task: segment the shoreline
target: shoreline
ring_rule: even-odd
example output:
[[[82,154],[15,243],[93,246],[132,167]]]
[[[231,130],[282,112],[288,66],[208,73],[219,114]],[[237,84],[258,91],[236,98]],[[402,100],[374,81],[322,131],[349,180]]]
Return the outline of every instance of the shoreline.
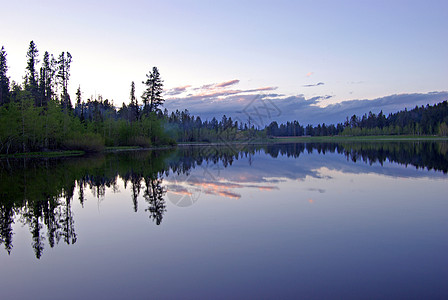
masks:
[[[306,143],[310,142],[319,143],[342,142],[404,142],[435,141],[448,141],[448,137],[434,136],[422,136],[402,135],[398,136],[394,135],[382,135],[380,136],[318,136],[304,136],[276,137],[268,138],[263,140],[218,142],[180,142],[176,145],[172,145],[152,147],[128,146],[118,147],[107,147],[99,153],[134,151],[140,151],[159,150],[170,149],[178,147],[193,146],[212,146],[235,145],[248,145],[265,144],[288,143]],[[54,151],[28,152],[23,153],[7,154],[0,154],[0,159],[7,158],[40,158],[71,157],[83,156],[90,153],[80,150],[58,150]]]

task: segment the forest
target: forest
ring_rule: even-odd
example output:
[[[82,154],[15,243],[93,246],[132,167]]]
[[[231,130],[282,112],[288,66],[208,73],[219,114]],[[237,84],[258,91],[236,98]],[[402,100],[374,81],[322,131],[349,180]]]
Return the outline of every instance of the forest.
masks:
[[[131,102],[124,117],[121,111],[117,112],[110,100],[103,100],[101,96],[96,99],[83,100],[80,86],[77,90],[74,108],[68,90],[72,57],[69,52],[63,52],[56,58],[46,50],[39,68],[39,52],[35,43],[31,40],[26,56],[27,60],[26,71],[23,83],[9,82],[7,60],[7,55],[3,46],[0,50],[0,153],[11,153],[56,150],[81,150],[89,152],[96,152],[101,150],[106,146],[124,146],[133,145],[144,146],[173,144],[176,142],[167,136],[162,127],[162,122],[157,118],[156,113],[163,102],[162,95],[163,83],[158,70],[155,66],[148,74],[144,84],[146,88],[142,96],[143,106],[139,107],[135,94],[134,82],[131,83]]]
[[[370,112],[361,116],[354,115],[343,122],[336,124],[318,124],[317,126],[307,125],[305,128],[296,121],[278,125],[275,121],[270,123],[266,128],[266,132],[267,136],[334,136],[338,135],[349,136],[388,135],[431,135],[448,136],[448,102],[444,101],[435,105],[417,106],[411,110],[406,109],[395,113],[391,113],[386,117],[381,110],[378,114]]]
[[[82,91],[79,85],[73,103],[68,92],[70,80],[70,70],[73,58],[70,52],[63,52],[56,56],[45,51],[41,60],[36,44],[31,40],[26,55],[27,62],[23,83],[11,82],[8,76],[7,52],[2,45],[0,53],[0,154],[7,154],[61,150],[81,150],[87,152],[99,152],[106,147],[137,146],[145,148],[155,146],[174,145],[178,142],[218,142],[263,140],[270,137],[293,136],[329,136],[342,135],[347,136],[370,135],[448,135],[448,105],[447,100],[432,106],[428,105],[385,115],[381,111],[377,114],[370,112],[362,116],[353,116],[338,124],[301,125],[298,120],[279,124],[275,121],[262,128],[254,126],[251,122],[243,123],[223,115],[221,119],[202,120],[199,116],[190,115],[189,110],[169,112],[166,108],[162,111],[163,101],[163,81],[157,67],[153,67],[142,82],[145,89],[139,100],[135,93],[135,82],[130,82],[129,104],[123,103],[121,107],[116,107],[112,101],[99,95],[86,100],[82,98]]]

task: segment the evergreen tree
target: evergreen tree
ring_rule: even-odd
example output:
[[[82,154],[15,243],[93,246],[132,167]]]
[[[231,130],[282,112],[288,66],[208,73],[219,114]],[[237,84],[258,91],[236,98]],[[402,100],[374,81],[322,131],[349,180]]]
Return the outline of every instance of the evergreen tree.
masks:
[[[7,55],[5,50],[3,46],[2,47],[0,53],[0,106],[4,104],[9,102],[9,79],[7,75],[7,69],[8,71],[6,55],[7,57]]]
[[[76,92],[76,106],[80,106],[81,104],[81,90],[79,85],[78,88]]]
[[[67,51],[67,55],[63,52],[62,52],[59,57],[57,62],[58,66],[57,78],[59,79],[59,84],[60,84],[62,88],[61,101],[62,107],[65,109],[71,109],[72,107],[69,95],[68,94],[68,83],[70,75],[70,65],[72,61],[72,57],[70,53],[68,52]]]
[[[144,107],[145,114],[149,114],[149,113],[157,111],[159,106],[163,104],[164,100],[162,96],[163,88],[163,81],[160,76],[160,74],[157,67],[153,67],[153,71],[146,75],[147,79],[148,80],[141,82],[146,85],[146,89],[142,96]]]
[[[138,101],[135,95],[135,84],[133,80],[131,84],[130,99],[130,103],[129,107],[130,111],[130,120],[131,122],[139,119],[139,112]]]
[[[39,94],[40,106],[46,106],[51,99],[53,92],[52,88],[53,84],[54,70],[53,66],[54,62],[54,58],[50,59],[50,55],[47,50],[44,54],[43,63],[42,67],[40,68],[39,89]]]
[[[25,78],[25,86],[28,91],[30,91],[31,95],[34,99],[36,106],[38,103],[38,85],[37,87],[38,77],[36,71],[36,66],[39,61],[38,60],[38,51],[34,41],[31,41],[29,47],[26,57],[28,58],[26,70],[27,72]]]

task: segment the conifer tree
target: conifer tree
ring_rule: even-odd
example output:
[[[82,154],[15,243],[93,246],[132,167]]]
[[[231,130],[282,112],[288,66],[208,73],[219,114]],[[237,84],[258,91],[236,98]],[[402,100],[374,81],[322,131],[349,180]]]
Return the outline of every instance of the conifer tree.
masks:
[[[54,60],[53,56],[50,60],[50,55],[47,50],[44,54],[43,63],[42,67],[40,68],[39,89],[39,94],[40,106],[47,106],[48,102],[50,101],[53,94],[53,80],[55,71],[54,70]]]
[[[72,61],[72,57],[70,53],[68,52],[67,51],[67,55],[63,52],[62,52],[59,57],[57,62],[58,64],[58,69],[57,76],[59,80],[59,84],[61,85],[62,89],[61,99],[61,103],[64,109],[71,109],[72,107],[69,95],[68,94],[68,83],[70,75],[70,65]]]
[[[153,71],[146,75],[147,79],[148,80],[141,82],[146,85],[146,89],[143,94],[142,97],[144,105],[144,110],[145,114],[149,114],[149,113],[157,111],[159,106],[163,104],[164,100],[162,96],[163,88],[163,81],[160,76],[160,74],[157,67],[153,67]]]
[[[0,105],[2,105],[9,102],[9,79],[7,75],[7,69],[8,71],[6,55],[7,57],[7,55],[5,50],[3,46],[2,47],[0,51]]]
[[[34,41],[31,41],[28,50],[27,55],[26,55],[28,60],[27,63],[26,71],[27,71],[25,78],[25,86],[27,90],[31,93],[31,95],[34,99],[36,106],[38,103],[38,84],[37,86],[38,79],[38,75],[36,71],[36,66],[39,61],[38,60],[38,51]]]
[[[139,119],[139,112],[138,101],[135,95],[135,84],[133,80],[131,84],[130,99],[130,106],[129,104],[130,112],[130,120],[131,122]]]

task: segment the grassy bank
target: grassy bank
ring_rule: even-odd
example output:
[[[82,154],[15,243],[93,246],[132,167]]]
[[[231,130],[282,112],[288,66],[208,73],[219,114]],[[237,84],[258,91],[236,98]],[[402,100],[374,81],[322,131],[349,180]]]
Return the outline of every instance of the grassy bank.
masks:
[[[0,154],[0,158],[18,158],[43,157],[64,157],[77,156],[81,156],[85,154],[85,152],[83,151],[77,151],[70,150],[66,151],[58,151],[38,152],[17,153],[13,154]]]

